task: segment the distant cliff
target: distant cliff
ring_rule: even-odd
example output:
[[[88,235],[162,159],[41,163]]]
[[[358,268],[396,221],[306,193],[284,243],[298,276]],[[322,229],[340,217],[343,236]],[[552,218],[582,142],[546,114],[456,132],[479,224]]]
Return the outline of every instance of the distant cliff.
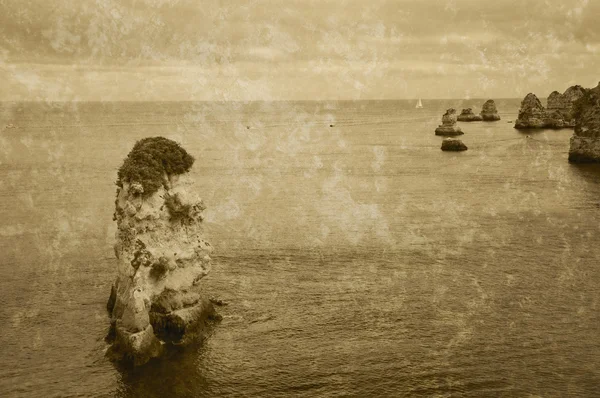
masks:
[[[576,121],[574,133],[570,141],[569,158],[569,162],[576,163],[600,163],[600,83],[595,88],[585,90],[583,96],[574,103],[573,110],[573,114]]]
[[[533,93],[529,93],[524,99],[521,104],[518,117],[515,123],[515,128],[520,129],[553,128],[555,129],[560,128],[574,127],[575,121],[573,114],[573,104],[584,94],[584,89],[580,86],[576,85],[569,88],[562,94],[557,91],[552,92],[549,96],[547,102],[547,107],[544,108],[538,98]]]
[[[552,92],[547,99],[547,108],[548,112],[559,112],[561,115],[567,127],[575,127],[575,122],[573,114],[573,103],[583,96],[585,89],[578,85],[569,87],[562,95],[556,91]]]
[[[187,174],[194,162],[193,158],[175,142],[161,137],[154,137],[138,141],[119,170],[118,176],[114,218],[117,223],[115,251],[117,259],[117,277],[112,288],[107,308],[111,315],[111,331],[108,338],[112,344],[109,353],[113,358],[129,360],[138,365],[160,355],[165,344],[182,344],[188,342],[200,332],[208,319],[215,316],[214,310],[208,298],[202,297],[199,282],[209,273],[211,245],[203,238],[202,212],[205,208],[201,199],[196,195],[192,180]]]
[[[562,115],[557,111],[550,112],[545,109],[535,94],[530,93],[522,100],[517,120],[516,119],[514,128],[519,129],[559,128],[566,127],[565,121]]]

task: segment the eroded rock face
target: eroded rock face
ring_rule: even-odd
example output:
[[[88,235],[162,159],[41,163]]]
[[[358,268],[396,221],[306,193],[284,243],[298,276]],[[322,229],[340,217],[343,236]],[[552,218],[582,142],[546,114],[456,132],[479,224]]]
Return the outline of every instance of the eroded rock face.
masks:
[[[574,133],[570,141],[569,155],[568,160],[572,163],[600,163],[600,82],[597,87],[585,91],[583,96],[574,103],[573,113],[576,123]]]
[[[438,126],[435,131],[435,135],[444,135],[451,136],[460,135],[464,134],[460,128],[456,123],[457,119],[456,110],[450,107],[442,117],[442,125]]]
[[[553,91],[548,97],[547,102],[547,109],[560,109],[564,106],[562,94],[557,91]]]
[[[556,91],[552,92],[549,96],[547,102],[547,111],[551,113],[558,112],[564,121],[565,127],[575,127],[575,122],[573,112],[573,103],[583,96],[585,91],[583,87],[577,85],[569,87],[562,95]]]
[[[491,100],[488,100],[483,104],[482,109],[480,113],[481,116],[484,121],[497,121],[501,119],[498,113],[494,100],[489,99]]]
[[[466,151],[468,148],[461,140],[453,138],[445,138],[442,143],[441,150],[444,151]]]
[[[543,106],[535,94],[529,93],[524,99],[521,104],[521,107],[514,127],[518,129],[553,128],[561,128],[566,127],[564,119],[560,112],[556,111],[547,111]]]
[[[477,121],[481,121],[484,119],[479,115],[477,115],[473,113],[472,108],[465,108],[467,109],[463,109],[461,113],[457,118],[458,121],[467,122]]]
[[[143,364],[153,357],[159,356],[165,343],[181,344],[190,341],[205,324],[207,320],[215,316],[214,310],[207,297],[203,299],[199,282],[209,273],[212,247],[204,238],[202,224],[202,212],[205,208],[194,187],[194,182],[187,173],[172,175],[164,173],[162,186],[150,194],[145,193],[143,185],[135,181],[122,181],[117,190],[114,217],[117,223],[115,254],[117,258],[117,277],[112,289],[107,307],[111,315],[111,335],[113,343],[109,351],[113,358],[130,360],[137,365]]]

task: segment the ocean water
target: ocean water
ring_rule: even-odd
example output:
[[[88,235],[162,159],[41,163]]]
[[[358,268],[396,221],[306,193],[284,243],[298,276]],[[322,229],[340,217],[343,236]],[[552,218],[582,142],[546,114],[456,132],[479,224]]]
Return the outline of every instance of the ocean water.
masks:
[[[566,161],[571,130],[545,130],[523,133],[512,128],[520,101],[516,100],[497,100],[502,120],[494,123],[461,123],[468,152],[440,152],[441,138],[433,134],[446,107],[480,107],[484,100],[424,101],[424,109],[414,109],[414,101],[195,103],[2,103],[0,111],[0,397],[288,397],[388,396],[543,397],[593,397],[600,391],[600,168],[571,165]],[[157,134],[177,140],[197,159],[192,172],[207,206],[205,232],[216,250],[211,274],[204,280],[205,293],[230,303],[219,310],[223,317],[201,344],[134,370],[118,367],[104,357],[104,338],[109,321],[104,307],[115,275],[113,206],[116,171],[136,140]]]

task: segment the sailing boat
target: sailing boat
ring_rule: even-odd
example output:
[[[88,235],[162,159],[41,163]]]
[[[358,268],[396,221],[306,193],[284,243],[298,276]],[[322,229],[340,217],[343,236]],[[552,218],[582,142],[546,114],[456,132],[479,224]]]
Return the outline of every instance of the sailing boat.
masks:
[[[416,106],[417,109],[423,108],[422,102],[420,98],[419,98],[417,103]]]

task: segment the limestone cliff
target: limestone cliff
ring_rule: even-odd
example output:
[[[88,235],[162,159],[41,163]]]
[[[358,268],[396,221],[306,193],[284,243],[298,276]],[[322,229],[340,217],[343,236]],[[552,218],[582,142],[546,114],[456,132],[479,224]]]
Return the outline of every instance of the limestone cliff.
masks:
[[[457,119],[456,110],[450,107],[442,117],[442,125],[440,125],[436,128],[435,133],[437,135],[445,135],[450,136],[459,135],[463,134],[462,130],[456,124]]]
[[[465,108],[467,109],[463,109],[460,115],[458,115],[457,120],[463,122],[481,121],[484,119],[479,115],[477,115],[473,113],[472,108]]]
[[[566,127],[574,127],[575,123],[573,112],[573,103],[583,96],[585,89],[578,85],[569,87],[562,95],[556,91],[552,92],[547,99],[547,111],[551,113],[554,112],[558,112],[562,117]]]
[[[483,104],[482,109],[480,113],[481,116],[484,121],[497,121],[501,119],[498,113],[494,100],[489,99],[491,100],[488,100]]]
[[[175,142],[161,137],[155,137],[138,141],[120,169],[114,215],[117,225],[115,252],[117,259],[117,278],[113,285],[107,308],[111,314],[110,353],[113,358],[131,360],[134,364],[139,365],[160,354],[165,344],[183,344],[188,342],[201,331],[207,320],[215,315],[214,310],[208,299],[202,297],[199,281],[209,273],[211,245],[204,239],[202,224],[202,212],[205,208],[202,201],[195,192],[193,181],[188,174],[194,159]]]
[[[547,111],[543,106],[535,94],[529,93],[522,101],[518,116],[514,126],[516,129],[547,128],[562,128],[566,126],[564,119],[560,112],[556,111]]]
[[[573,114],[576,121],[574,133],[570,141],[569,155],[568,160],[573,163],[600,163],[600,82],[597,87],[585,91],[582,97],[574,103]]]

